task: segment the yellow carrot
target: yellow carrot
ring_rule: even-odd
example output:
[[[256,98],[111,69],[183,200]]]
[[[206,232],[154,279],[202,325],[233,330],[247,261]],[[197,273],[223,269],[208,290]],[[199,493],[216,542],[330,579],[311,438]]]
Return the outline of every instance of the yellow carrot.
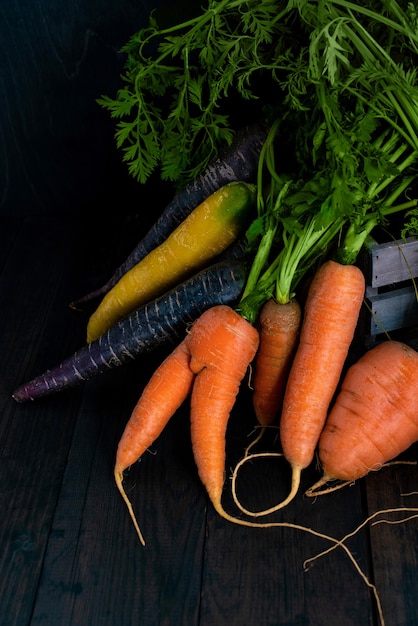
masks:
[[[199,205],[172,233],[162,244],[153,250],[140,262],[125,274],[113,288],[107,293],[98,307],[90,318],[87,329],[87,343],[97,339],[120,319],[139,306],[151,301],[176,285],[190,275],[200,269],[210,260],[218,255],[237,239],[246,229],[255,200],[255,190],[253,186],[243,182],[235,181],[220,188]]]

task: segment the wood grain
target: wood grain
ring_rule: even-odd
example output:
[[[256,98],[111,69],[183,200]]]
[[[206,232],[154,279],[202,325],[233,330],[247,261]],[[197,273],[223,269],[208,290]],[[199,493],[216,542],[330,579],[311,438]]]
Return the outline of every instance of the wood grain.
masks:
[[[96,264],[87,246],[91,224],[84,228],[80,216],[0,219],[0,300],[1,304],[0,347],[4,358],[0,362],[0,546],[0,626],[71,626],[105,624],[153,626],[280,626],[379,625],[373,596],[341,548],[318,558],[306,572],[303,563],[332,544],[293,528],[254,529],[237,526],[220,518],[213,510],[198,479],[190,444],[188,402],[178,411],[152,449],[127,475],[126,484],[146,540],[145,548],[140,545],[126,509],[115,486],[112,473],[117,442],[142,388],[166,352],[162,349],[68,391],[29,404],[17,405],[11,398],[12,388],[67,356],[82,344],[87,317],[67,307],[81,281],[97,279],[110,270],[116,232],[120,249],[124,249],[123,236],[128,230],[120,219],[118,230],[102,224],[102,261]],[[300,494],[289,507],[271,518],[304,526],[339,539],[356,528],[369,514],[379,509],[417,503],[417,495],[401,496],[405,492],[416,492],[418,467],[397,465],[374,474],[352,486],[316,500],[305,499],[302,492],[320,474],[314,464],[305,472]],[[414,519],[398,525],[369,525],[347,542],[358,564],[380,592],[387,626],[405,626],[416,622],[417,568],[417,523]],[[263,460],[245,465],[240,474],[236,488],[248,508],[260,508],[278,501],[288,487],[289,471],[282,459]],[[243,386],[229,423],[227,438],[227,472],[224,501],[229,512],[237,513],[230,494],[230,471],[249,443],[255,420],[247,387]],[[274,433],[261,444],[277,451]],[[417,460],[414,446],[408,453],[408,460]]]

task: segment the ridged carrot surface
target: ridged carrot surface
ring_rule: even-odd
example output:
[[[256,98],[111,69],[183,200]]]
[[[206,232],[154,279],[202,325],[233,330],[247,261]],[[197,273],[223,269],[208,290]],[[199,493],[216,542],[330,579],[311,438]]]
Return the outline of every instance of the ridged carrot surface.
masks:
[[[365,476],[368,472],[380,469],[383,464],[393,459],[418,440],[418,352],[402,342],[388,340],[369,350],[348,370],[319,440],[319,455],[324,474],[321,485],[333,479],[352,481]]]
[[[228,420],[237,396],[241,382],[258,349],[259,339],[257,330],[230,307],[218,306],[206,311],[194,325],[190,338],[190,349],[192,356],[190,367],[197,374],[191,397],[191,435],[193,451],[200,479],[205,486],[215,509],[223,515],[221,499],[225,475],[225,439]]]
[[[258,331],[231,308],[223,304],[208,309],[195,321],[186,337],[155,371],[137,403],[125,428],[118,446],[114,471],[115,481],[127,506],[140,540],[144,541],[130,501],[123,488],[123,472],[136,461],[158,437],[172,416],[191,392],[191,435],[193,452],[199,475],[215,508],[222,516],[231,521],[236,521],[224,511],[221,501],[225,469],[225,439],[228,420],[241,383],[258,347]]]

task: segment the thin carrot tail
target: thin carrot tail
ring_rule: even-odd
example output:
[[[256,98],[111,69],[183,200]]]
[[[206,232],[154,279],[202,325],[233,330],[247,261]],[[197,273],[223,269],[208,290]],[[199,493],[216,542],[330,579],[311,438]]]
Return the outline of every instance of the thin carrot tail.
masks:
[[[291,484],[291,488],[289,493],[286,498],[279,503],[263,512],[258,513],[257,516],[264,515],[277,511],[283,508],[289,504],[295,497],[299,489],[302,469],[302,467],[297,465],[293,465],[292,468]]]
[[[123,471],[137,461],[159,436],[172,416],[189,394],[192,388],[195,374],[190,370],[190,354],[188,346],[189,339],[188,335],[162,363],[153,374],[136,405],[126,426],[118,445],[114,470],[116,484],[125,502],[141,543],[144,543],[131,503],[123,487]]]
[[[266,431],[267,427],[263,425],[259,427],[259,431],[257,435],[256,436],[245,449],[244,453],[244,457],[248,456],[250,454],[250,450],[258,444],[262,439]]]
[[[310,497],[314,497],[328,494],[338,490],[347,486],[348,485],[354,482],[349,480],[335,482],[337,483],[333,485],[326,486],[332,479],[324,475],[315,483],[305,491],[305,496]]]
[[[264,452],[249,455],[247,454],[238,462],[234,469],[232,477],[232,490],[233,500],[242,513],[252,517],[261,517],[275,512],[287,506],[294,498],[299,490],[302,467],[296,465],[292,467],[291,488],[289,493],[284,500],[270,508],[258,511],[252,511],[243,506],[238,497],[236,491],[236,482],[239,470],[247,461],[253,460],[256,458],[274,457],[283,456],[283,453]]]
[[[123,472],[115,470],[114,475],[116,484],[123,499],[128,509],[131,518],[140,541],[143,546],[145,546],[145,541],[136,518],[132,505],[124,489],[123,484]]]
[[[293,500],[297,493],[299,488],[302,468],[293,468],[291,490],[288,495],[283,501],[269,509],[257,512],[251,511],[242,506],[235,493],[234,500],[241,512],[251,517],[256,518],[264,516],[275,512],[285,507]],[[267,528],[276,526],[275,522],[258,523],[240,519],[226,512],[222,504],[220,495],[216,498],[211,498],[212,505],[218,514],[225,519],[236,524],[257,528]],[[245,460],[249,460],[252,456],[248,456]],[[280,522],[276,525],[279,526]]]

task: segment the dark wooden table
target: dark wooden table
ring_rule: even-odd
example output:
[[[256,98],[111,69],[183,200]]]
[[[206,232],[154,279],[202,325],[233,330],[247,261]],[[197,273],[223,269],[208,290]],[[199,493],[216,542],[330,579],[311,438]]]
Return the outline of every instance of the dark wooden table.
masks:
[[[284,527],[263,530],[244,528],[225,521],[215,513],[196,474],[190,445],[187,403],[180,409],[149,453],[130,470],[126,483],[147,542],[142,548],[112,478],[113,463],[118,439],[142,388],[169,348],[164,348],[70,390],[21,406],[10,397],[14,387],[61,361],[84,343],[87,315],[70,309],[67,303],[101,282],[127,250],[142,225],[133,216],[101,221],[73,216],[0,218],[0,386],[0,546],[0,626],[334,626],[379,625],[375,597],[341,547],[315,560],[306,572],[303,562],[333,544],[301,530]],[[356,528],[368,515],[385,508],[418,506],[418,468],[413,465],[393,465],[350,487],[313,501],[303,497],[303,489],[318,475],[314,466],[305,472],[300,496],[273,519],[302,525],[339,539]],[[386,626],[411,626],[418,623],[418,521],[414,519],[398,524],[367,525],[347,543],[364,575],[377,586]],[[288,472],[283,462],[273,458],[244,466],[237,485],[243,500],[248,507],[266,506],[278,500],[287,488]],[[228,478],[225,484],[225,507],[236,514],[230,495],[230,471],[249,442],[255,418],[244,386],[231,417],[227,436]],[[382,517],[393,522],[408,515],[388,513]],[[417,460],[414,447],[403,456],[407,460]]]

